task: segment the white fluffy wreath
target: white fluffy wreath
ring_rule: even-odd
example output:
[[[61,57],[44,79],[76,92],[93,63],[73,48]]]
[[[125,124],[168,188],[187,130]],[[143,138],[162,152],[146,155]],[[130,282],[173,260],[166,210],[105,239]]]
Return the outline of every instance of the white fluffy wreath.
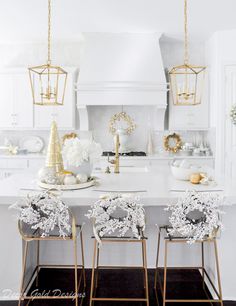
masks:
[[[236,125],[236,104],[232,106],[230,113],[230,118],[231,116],[232,123]]]
[[[179,234],[184,237],[186,237],[189,243],[193,243],[200,240],[201,241],[212,236],[215,232],[223,227],[220,216],[223,212],[219,208],[220,205],[222,205],[222,197],[215,193],[202,193],[194,191],[187,191],[183,197],[179,199],[175,205],[169,205],[166,211],[171,211],[171,215],[169,219],[172,227],[169,231],[170,235],[174,235]],[[188,218],[189,214],[195,212],[200,212],[202,215],[201,219],[195,220],[189,217]]]
[[[19,220],[31,226],[31,228],[37,230],[37,229],[41,230],[41,237],[49,236],[50,232],[57,228],[58,228],[60,237],[64,237],[67,236],[71,233],[70,216],[68,207],[63,203],[61,199],[52,194],[46,191],[36,195],[29,195],[25,198],[19,201],[10,208],[16,208],[19,212]]]
[[[112,194],[101,197],[98,201],[96,201],[86,215],[89,219],[93,219],[94,225],[94,234],[99,243],[101,243],[100,238],[107,234],[111,234],[118,230],[119,237],[122,237],[131,229],[134,236],[139,239],[141,238],[139,229],[144,230],[145,228],[145,212],[143,206],[139,201],[139,198],[129,194]],[[114,213],[119,213],[119,210],[127,214],[123,217],[113,217]]]

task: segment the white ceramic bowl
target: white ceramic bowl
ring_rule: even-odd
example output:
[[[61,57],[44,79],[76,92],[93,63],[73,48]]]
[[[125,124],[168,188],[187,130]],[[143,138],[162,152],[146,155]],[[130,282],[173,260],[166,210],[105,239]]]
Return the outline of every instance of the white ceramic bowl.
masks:
[[[195,172],[194,169],[188,168],[177,167],[172,165],[171,166],[171,170],[172,174],[176,179],[181,180],[186,180],[186,181],[190,180],[190,178],[191,174]]]

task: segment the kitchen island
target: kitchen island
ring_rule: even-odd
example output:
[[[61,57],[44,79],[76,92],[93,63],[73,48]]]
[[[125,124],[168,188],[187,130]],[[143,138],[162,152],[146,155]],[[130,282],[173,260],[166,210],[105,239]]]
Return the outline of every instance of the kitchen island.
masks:
[[[229,204],[236,204],[236,194],[234,182],[228,182],[224,184],[219,183],[215,186],[190,185],[190,183],[175,180],[168,172],[152,172],[145,168],[137,168],[129,169],[123,168],[120,174],[106,174],[99,172],[93,173],[97,178],[97,184],[91,188],[80,190],[62,192],[61,197],[71,208],[76,216],[78,223],[83,225],[86,267],[91,267],[92,236],[92,230],[90,222],[85,216],[88,209],[103,193],[118,192],[136,193],[144,204],[147,218],[146,235],[148,239],[147,251],[148,255],[148,264],[150,268],[155,266],[157,235],[156,224],[165,224],[168,220],[168,213],[163,209],[167,204],[176,202],[177,198],[186,190],[195,189],[202,192],[210,191],[224,194]],[[0,213],[1,269],[5,277],[0,279],[0,298],[4,299],[9,291],[3,291],[8,288],[12,293],[11,300],[17,294],[20,282],[22,254],[22,242],[18,233],[16,213],[8,207],[27,194],[40,191],[37,182],[32,174],[17,174],[0,181]],[[235,227],[236,205],[224,206],[226,213],[223,218],[226,229],[221,235],[219,242],[219,250],[221,266],[223,293],[224,299],[236,299],[236,281],[232,282],[232,276],[235,258],[236,246],[236,231]],[[137,246],[133,246],[131,252],[128,245],[112,246],[116,249],[111,250],[111,246],[104,246],[105,253],[101,255],[101,263],[121,265],[134,265],[139,264],[139,251],[135,252]],[[50,264],[69,263],[71,259],[71,246],[65,243],[45,242],[40,253],[42,262]],[[171,250],[168,264],[183,266],[200,264],[200,245],[176,245]],[[210,273],[214,278],[215,268],[212,264],[212,250],[207,248],[206,261]]]

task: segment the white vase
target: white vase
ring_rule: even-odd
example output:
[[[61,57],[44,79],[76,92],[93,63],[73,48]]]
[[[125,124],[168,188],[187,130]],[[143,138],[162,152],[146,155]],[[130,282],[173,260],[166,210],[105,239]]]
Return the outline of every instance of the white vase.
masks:
[[[76,175],[81,174],[85,174],[88,176],[86,177],[91,177],[92,172],[93,168],[93,164],[88,161],[84,161],[81,165],[77,167],[73,166],[68,166],[67,170],[71,171],[72,172]]]
[[[126,153],[130,151],[129,144],[129,136],[126,132],[125,129],[122,128],[117,130],[117,134],[119,135],[119,140],[120,144],[119,151],[121,153]],[[116,144],[116,137],[114,137],[114,144]]]
[[[152,138],[152,134],[151,129],[148,134],[147,150],[147,154],[150,155],[152,155],[154,153],[153,142]]]

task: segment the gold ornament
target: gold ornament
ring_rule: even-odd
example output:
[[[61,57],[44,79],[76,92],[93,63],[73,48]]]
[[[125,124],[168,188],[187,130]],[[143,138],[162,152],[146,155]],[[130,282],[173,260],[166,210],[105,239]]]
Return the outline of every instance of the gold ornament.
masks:
[[[56,173],[62,173],[64,169],[62,156],[61,152],[61,148],[60,139],[58,134],[57,125],[55,121],[53,121],[51,125],[51,128],[49,142],[47,152],[46,163],[46,167],[53,168],[54,168]]]
[[[127,134],[129,135],[130,134],[135,130],[136,126],[132,119],[131,118],[127,113],[122,111],[122,112],[116,114],[111,117],[109,124],[109,130],[112,135],[116,135],[117,131],[117,129],[115,126],[118,120],[119,121],[124,121],[128,126],[128,127],[124,129],[126,133]]]
[[[202,178],[202,177],[200,173],[194,173],[192,174],[191,174],[190,178],[190,182],[193,184],[199,184]]]
[[[182,141],[180,135],[174,133],[164,137],[164,146],[165,150],[173,153],[177,153],[181,148],[182,144]],[[174,141],[174,145],[169,144],[171,143],[169,142]]]

